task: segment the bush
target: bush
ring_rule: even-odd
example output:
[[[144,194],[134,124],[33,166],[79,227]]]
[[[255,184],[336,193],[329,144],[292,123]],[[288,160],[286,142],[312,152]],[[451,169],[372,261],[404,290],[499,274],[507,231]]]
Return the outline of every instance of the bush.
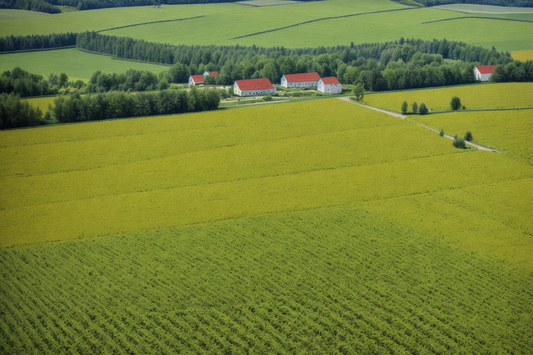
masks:
[[[406,115],[404,114],[406,114],[408,109],[408,105],[407,101],[404,101],[401,107],[401,110],[402,114]]]
[[[466,149],[466,145],[465,141],[462,137],[458,137],[456,136],[452,144],[453,144],[454,147],[462,149]]]
[[[444,136],[444,132],[442,128],[439,134],[442,138]]]
[[[272,101],[272,96],[271,94],[267,94],[264,98],[263,100],[266,101]]]
[[[473,139],[473,137],[470,131],[467,131],[464,136],[464,140],[467,141],[472,141]]]
[[[450,105],[453,111],[454,110],[458,110],[461,106],[461,99],[455,96],[451,99]]]
[[[428,113],[428,110],[425,104],[426,103],[421,103],[419,109],[419,114],[424,115]]]
[[[415,115],[418,111],[418,106],[416,102],[415,101],[412,105],[412,111]]]

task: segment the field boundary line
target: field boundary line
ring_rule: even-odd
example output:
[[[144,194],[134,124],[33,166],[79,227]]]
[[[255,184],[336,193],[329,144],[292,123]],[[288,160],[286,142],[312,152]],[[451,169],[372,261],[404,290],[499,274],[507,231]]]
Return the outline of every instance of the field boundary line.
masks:
[[[205,15],[202,15],[193,17],[185,18],[167,20],[164,20],[148,22],[135,24],[128,25],[111,28],[95,31],[93,32],[98,33],[113,30],[145,25],[161,23],[179,21],[194,19],[205,17]]]
[[[0,55],[7,54],[25,53],[32,52],[50,51],[53,50],[70,49],[78,47],[76,46],[78,45],[72,45],[68,46],[55,47],[45,48],[40,48],[23,50],[9,51],[0,51]]]
[[[423,22],[420,24],[427,24],[439,22],[455,20],[470,19],[478,19],[507,21],[522,22],[529,23],[533,23],[533,21],[514,19],[497,18],[493,17],[475,16],[463,16],[465,17],[461,17],[453,18],[436,20],[432,21]]]
[[[391,116],[400,118],[405,120],[407,117],[407,116],[392,112],[371,106],[360,103],[349,99],[349,97],[341,97],[339,99],[371,109],[382,112]],[[467,141],[465,143],[474,147],[480,150],[488,151],[493,152],[499,152],[498,150],[490,148],[485,147],[481,145]],[[412,123],[424,128],[435,132],[440,134],[440,131],[436,129],[429,127],[419,123],[411,122],[406,120],[407,122]],[[454,137],[445,134],[444,137],[450,139],[454,140]]]
[[[236,37],[227,40],[233,40],[262,34],[286,29],[302,25],[320,21],[336,19],[351,17],[363,15],[375,14],[389,12],[401,11],[418,9],[423,7],[414,7],[410,8],[405,8],[385,10],[369,12],[337,16],[321,18],[306,21],[282,27],[249,34]]]

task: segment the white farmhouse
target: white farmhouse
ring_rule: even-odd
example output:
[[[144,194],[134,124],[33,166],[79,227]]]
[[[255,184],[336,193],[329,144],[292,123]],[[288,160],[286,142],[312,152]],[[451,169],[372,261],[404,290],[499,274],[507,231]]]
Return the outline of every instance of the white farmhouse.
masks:
[[[342,92],[342,85],[338,80],[336,77],[328,77],[324,78],[321,78],[318,82],[317,87],[317,91],[324,93],[331,94],[337,94]]]
[[[292,74],[287,74],[281,77],[281,86],[288,88],[307,87],[313,87],[317,86],[317,81],[321,78],[317,72],[312,73]]]
[[[191,75],[189,78],[189,86],[191,85],[195,85],[204,84],[204,79],[205,81],[204,75]]]
[[[484,66],[476,66],[474,70],[476,80],[484,81],[488,81],[490,78],[496,67],[496,65],[486,65]]]
[[[237,80],[234,84],[234,94],[241,96],[250,96],[261,95],[274,94],[276,93],[276,89],[271,83],[268,78],[263,78],[259,79]]]

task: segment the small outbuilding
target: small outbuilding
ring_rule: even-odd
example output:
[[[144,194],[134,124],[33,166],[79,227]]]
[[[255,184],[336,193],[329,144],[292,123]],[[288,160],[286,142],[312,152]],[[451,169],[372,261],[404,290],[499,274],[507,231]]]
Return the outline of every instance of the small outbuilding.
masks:
[[[288,88],[309,87],[316,87],[317,83],[320,78],[319,74],[316,72],[311,73],[291,74],[282,75],[281,82],[281,86]]]
[[[496,67],[496,65],[485,65],[483,66],[476,66],[474,70],[476,80],[484,81],[488,81],[493,73]]]
[[[241,96],[252,96],[272,94],[276,94],[276,88],[273,86],[268,78],[261,78],[259,79],[237,80],[234,84],[234,94]]]
[[[197,85],[204,84],[205,79],[204,76],[205,75],[191,75],[189,78],[189,83],[188,81],[189,86],[192,85]]]
[[[318,82],[317,87],[317,91],[328,94],[335,94],[342,93],[342,85],[338,80],[336,77],[327,77],[325,78],[321,78]]]

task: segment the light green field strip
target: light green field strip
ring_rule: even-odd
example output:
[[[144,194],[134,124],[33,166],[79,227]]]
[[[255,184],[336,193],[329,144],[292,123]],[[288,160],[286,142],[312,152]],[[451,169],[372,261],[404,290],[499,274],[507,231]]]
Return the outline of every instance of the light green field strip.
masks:
[[[162,71],[168,71],[169,66],[136,62],[131,61],[117,60],[109,56],[93,54],[81,51],[73,48],[74,49],[65,49],[24,53],[4,54],[0,55],[0,71],[11,70],[17,66],[36,74],[44,75],[47,78],[52,73],[57,75],[64,71],[69,77],[69,81],[78,79],[89,80],[94,72],[99,70],[103,72],[112,73],[123,73],[130,69],[143,70],[147,70],[157,74]]]
[[[490,48],[494,45],[498,51],[508,51],[529,49],[533,47],[533,38],[528,34],[533,32],[533,23],[505,21],[482,19],[467,19],[456,21],[445,21],[425,24],[421,22],[454,17],[444,11],[424,8],[405,11],[374,14],[351,18],[344,18],[313,23],[250,37],[242,38],[228,42],[234,44],[272,46],[276,44],[288,47],[301,47],[333,44],[360,43],[379,42],[397,40],[400,35],[406,38],[419,38],[430,41],[434,38],[461,41]]]
[[[229,3],[190,5],[165,5],[157,9],[151,6],[141,7],[127,7],[63,13],[54,15],[55,21],[43,21],[36,19],[9,20],[2,23],[2,34],[11,35],[48,34],[69,31],[73,32],[90,31],[98,31],[127,25],[200,16],[206,16],[207,20],[199,27],[187,20],[186,31],[172,34],[178,38],[201,32],[207,37],[216,36],[221,30],[234,29],[237,33],[254,29],[261,28],[262,24],[278,25],[303,21],[323,17],[344,15],[348,13],[353,13],[374,11],[401,8],[405,6],[386,0],[377,0],[370,2],[362,0],[331,0],[298,4],[297,10],[287,11],[286,7],[273,6],[256,8]],[[161,37],[168,37],[168,34],[160,33]]]
[[[493,84],[471,85],[437,88],[429,88],[421,90],[398,91],[394,92],[372,94],[364,96],[364,103],[389,110],[401,112],[401,105],[406,100],[410,106],[413,102],[421,103],[425,103],[428,109],[436,111],[451,111],[450,102],[452,97],[456,96],[460,98],[462,105],[465,105],[466,109],[487,109],[533,107],[533,83],[497,83]]]
[[[31,105],[35,107],[38,107],[43,113],[43,114],[47,112],[48,111],[48,107],[49,103],[52,107],[56,106],[54,104],[54,100],[57,99],[57,96],[53,96],[51,97],[42,97],[27,99],[22,99],[23,102],[27,102]]]
[[[50,14],[39,12],[26,10],[10,9],[0,9],[0,21],[4,20],[8,20],[26,18],[34,18],[44,16],[50,16]],[[3,27],[0,23],[0,36],[4,36],[3,31]]]
[[[449,4],[447,5],[442,5],[431,7],[433,8],[446,10],[455,11],[472,14],[476,13],[483,14],[504,14],[527,13],[533,13],[533,8],[519,7],[494,6],[488,5],[464,4]]]

